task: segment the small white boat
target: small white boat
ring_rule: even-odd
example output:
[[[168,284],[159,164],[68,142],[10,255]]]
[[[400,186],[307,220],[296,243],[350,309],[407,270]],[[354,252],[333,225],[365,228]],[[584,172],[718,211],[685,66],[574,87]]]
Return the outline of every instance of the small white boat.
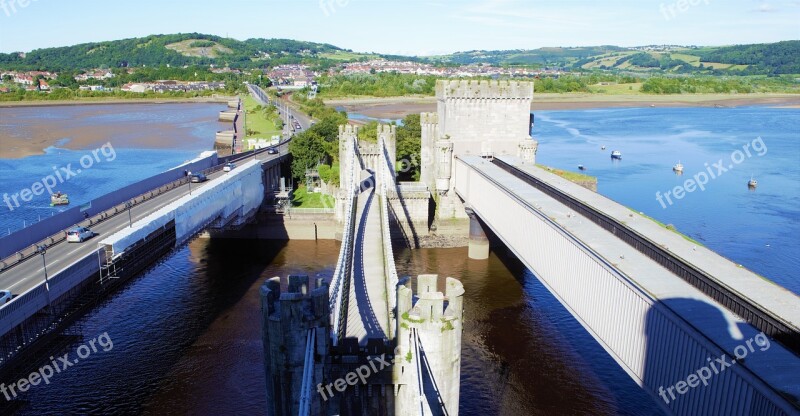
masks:
[[[620,151],[619,150],[615,150],[611,152],[611,158],[616,159],[621,159],[622,157],[622,155]]]
[[[751,188],[756,188],[758,184],[757,180],[755,180],[752,176],[751,178],[748,182],[748,187]]]
[[[680,161],[675,165],[673,167],[673,171],[677,173],[682,173],[684,168]]]
[[[581,164],[582,165],[578,165],[578,169],[582,171],[585,171],[586,169],[586,167],[585,166]]]
[[[601,147],[601,150],[605,150],[606,148],[605,144],[604,146],[603,144]]]

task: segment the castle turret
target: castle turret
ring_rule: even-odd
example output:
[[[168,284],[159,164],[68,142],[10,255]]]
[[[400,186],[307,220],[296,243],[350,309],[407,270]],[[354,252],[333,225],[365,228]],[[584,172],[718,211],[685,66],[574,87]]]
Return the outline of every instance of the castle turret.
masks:
[[[438,275],[419,275],[417,281],[417,302],[414,304],[412,290],[404,286],[397,287],[397,310],[399,314],[397,325],[397,345],[395,363],[395,376],[397,388],[396,407],[396,415],[420,415],[420,404],[425,408],[424,414],[440,414],[457,415],[459,402],[463,300],[464,288],[458,280],[448,277],[445,281],[445,293],[437,291]]]
[[[264,362],[267,382],[268,414],[274,416],[298,414],[306,359],[307,344],[313,335],[314,344],[311,358],[314,364],[311,375],[311,386],[315,386],[324,380],[325,365],[330,347],[328,288],[321,278],[316,280],[314,289],[309,291],[309,276],[288,276],[288,291],[281,292],[281,278],[275,277],[267,280],[261,288],[262,338],[264,349]],[[311,414],[327,414],[327,404],[315,394],[308,394]]]
[[[433,153],[434,145],[436,141],[439,137],[438,133],[439,127],[437,113],[421,113],[420,117],[421,131],[421,154],[419,158],[421,166],[420,169],[420,181],[424,184],[428,185],[429,189],[435,190],[435,168],[434,163],[435,157]]]
[[[351,166],[354,162],[354,153],[352,150],[355,142],[357,144],[358,127],[347,124],[349,125],[339,125],[339,153],[340,175],[340,185],[344,190],[348,185],[348,173]]]

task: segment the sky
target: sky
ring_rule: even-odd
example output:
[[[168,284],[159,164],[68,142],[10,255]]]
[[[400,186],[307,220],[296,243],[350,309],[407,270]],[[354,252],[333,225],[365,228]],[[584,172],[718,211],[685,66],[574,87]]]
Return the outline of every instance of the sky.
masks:
[[[136,0],[110,0],[102,2],[83,0],[0,0],[0,52],[29,51],[37,48],[61,46],[158,34],[196,32],[240,39],[255,38],[283,38],[327,43],[360,52],[413,55],[432,55],[472,50],[533,49],[541,47],[606,45],[633,46],[656,44],[705,45],[711,46],[769,42],[800,39],[800,0],[483,0]]]

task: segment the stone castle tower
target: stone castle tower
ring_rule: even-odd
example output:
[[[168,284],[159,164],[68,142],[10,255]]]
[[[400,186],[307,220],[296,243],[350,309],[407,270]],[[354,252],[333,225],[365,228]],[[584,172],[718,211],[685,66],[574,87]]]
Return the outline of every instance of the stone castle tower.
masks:
[[[305,365],[305,349],[310,329],[315,332],[315,345],[313,357],[315,364],[312,379],[314,386],[324,380],[330,347],[330,321],[328,286],[319,278],[315,280],[316,287],[309,291],[309,276],[288,276],[288,290],[281,292],[281,277],[271,278],[264,283],[260,290],[262,317],[262,340],[264,348],[264,364],[267,377],[267,394],[270,400],[267,414],[274,416],[298,414],[300,393]],[[327,403],[320,400],[311,400],[311,414],[327,414]]]
[[[442,414],[457,415],[459,403],[464,288],[460,281],[449,277],[445,279],[445,293],[437,291],[438,275],[418,275],[417,282],[416,304],[413,301],[414,297],[412,290],[402,285],[398,286],[397,297],[397,345],[393,378],[397,386],[395,402],[395,415],[400,416],[420,415],[420,405],[426,410],[422,414]],[[440,407],[443,403],[447,413],[441,412]],[[422,383],[422,396],[419,390]]]
[[[436,85],[437,113],[421,113],[422,139],[422,158],[421,181],[427,185],[431,191],[447,197],[452,196],[452,183],[453,157],[461,155],[475,155],[489,157],[500,155],[512,155],[534,162],[537,144],[530,135],[531,120],[530,109],[533,96],[533,83],[518,81],[453,81],[439,80]],[[440,207],[448,210],[447,216],[465,217],[462,209],[455,209],[455,202],[445,199]],[[451,213],[447,207],[450,202],[454,206]]]

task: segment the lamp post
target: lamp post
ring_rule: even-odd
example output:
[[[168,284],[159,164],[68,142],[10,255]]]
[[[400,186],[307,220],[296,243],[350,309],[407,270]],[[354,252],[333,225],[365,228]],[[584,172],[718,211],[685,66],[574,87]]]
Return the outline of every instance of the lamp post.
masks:
[[[129,227],[132,228],[132,218],[131,211],[133,204],[129,201],[127,202],[126,203],[126,207],[128,211],[129,215]]]
[[[52,308],[50,296],[49,282],[46,267],[46,261],[45,256],[46,250],[46,246],[42,245],[37,245],[36,248],[38,253],[42,256],[43,266],[45,281],[46,294],[47,298],[48,308],[51,315],[52,315]]]

